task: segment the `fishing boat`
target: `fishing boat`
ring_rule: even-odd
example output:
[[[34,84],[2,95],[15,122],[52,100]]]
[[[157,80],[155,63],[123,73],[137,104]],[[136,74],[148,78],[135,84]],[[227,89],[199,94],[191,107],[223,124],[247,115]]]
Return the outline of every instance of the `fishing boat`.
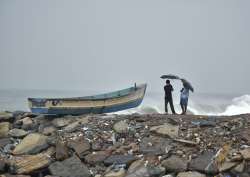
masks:
[[[89,113],[98,114],[114,112],[134,108],[140,105],[144,97],[147,85],[145,84],[137,85],[135,84],[134,86],[129,88],[108,93],[91,96],[80,97],[66,98],[28,98],[28,102],[32,113],[47,114],[68,115],[72,115],[91,114]]]

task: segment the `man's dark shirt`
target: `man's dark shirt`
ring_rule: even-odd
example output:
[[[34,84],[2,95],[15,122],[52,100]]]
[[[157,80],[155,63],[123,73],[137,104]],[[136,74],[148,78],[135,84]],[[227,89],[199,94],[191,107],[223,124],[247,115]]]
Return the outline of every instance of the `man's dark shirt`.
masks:
[[[164,86],[165,94],[165,99],[172,99],[172,94],[173,88],[171,84],[166,85]]]

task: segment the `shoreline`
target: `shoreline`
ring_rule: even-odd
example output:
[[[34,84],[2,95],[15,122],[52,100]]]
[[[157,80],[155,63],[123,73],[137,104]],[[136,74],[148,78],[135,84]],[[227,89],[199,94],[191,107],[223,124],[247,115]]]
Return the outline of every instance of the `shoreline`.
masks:
[[[181,115],[161,114],[134,114],[124,115],[115,114],[68,116],[54,116],[36,115],[29,112],[17,112],[10,113],[0,113],[0,173],[3,177],[8,175],[45,176],[74,176],[115,177],[129,177],[144,176],[161,177],[165,175],[170,175],[167,177],[199,176],[203,177],[208,176],[224,176],[228,175],[233,176],[249,176],[250,163],[247,162],[250,158],[250,114],[245,114],[230,116]]]

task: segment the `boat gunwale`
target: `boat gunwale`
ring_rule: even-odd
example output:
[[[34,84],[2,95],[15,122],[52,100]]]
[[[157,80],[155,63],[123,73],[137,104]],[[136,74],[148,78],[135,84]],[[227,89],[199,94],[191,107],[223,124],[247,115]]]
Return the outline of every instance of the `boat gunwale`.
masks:
[[[134,93],[138,92],[138,90],[144,90],[144,92],[143,96],[145,95],[145,91],[146,91],[147,84],[145,83],[146,84],[141,84],[136,87],[131,87],[124,89],[115,91],[102,94],[99,94],[91,96],[78,97],[62,98],[27,98],[29,99],[27,100],[32,102],[38,100],[54,101],[54,100],[71,101],[103,101],[110,99],[119,98],[125,97]],[[92,97],[106,95],[112,94],[118,92],[125,90],[128,90],[131,89],[131,91],[130,91],[126,94],[118,96],[112,96],[104,98],[90,98]],[[133,88],[135,90],[132,90]]]

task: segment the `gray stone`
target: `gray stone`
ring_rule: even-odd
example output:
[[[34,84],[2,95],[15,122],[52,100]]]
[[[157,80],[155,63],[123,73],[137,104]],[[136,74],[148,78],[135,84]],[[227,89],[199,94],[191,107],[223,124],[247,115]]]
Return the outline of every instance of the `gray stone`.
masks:
[[[1,123],[0,124],[0,138],[3,138],[8,137],[8,133],[10,128],[10,123],[8,122],[3,122]]]
[[[13,114],[8,112],[0,112],[0,121],[9,121],[13,119]]]
[[[188,161],[184,159],[180,158],[176,156],[171,156],[171,157],[167,159],[162,162],[162,166],[165,167],[167,172],[182,172],[187,170]]]
[[[177,175],[177,177],[206,177],[206,175],[200,173],[195,171],[191,171],[187,172],[182,172]]]
[[[56,145],[56,159],[59,160],[64,160],[68,158],[69,157],[68,148],[65,143],[60,140],[57,140]]]
[[[125,169],[122,168],[117,171],[111,171],[104,175],[104,177],[124,177],[126,173]]]
[[[0,148],[2,148],[6,146],[6,145],[11,143],[11,142],[10,138],[1,138],[0,141]]]
[[[150,131],[156,133],[160,135],[165,136],[172,138],[176,138],[178,137],[179,127],[180,126],[169,124],[170,123],[165,123],[165,124],[157,126],[152,127],[151,126]]]
[[[144,165],[140,165],[142,166],[139,166],[132,171],[127,174],[126,177],[150,177],[150,175],[148,170]]]
[[[42,128],[41,128],[40,132],[45,135],[47,136],[54,135],[56,133],[57,129],[53,126],[47,126]]]
[[[160,166],[149,166],[151,165],[147,166],[147,170],[148,170],[150,176],[154,177],[155,176],[163,176],[165,174],[166,170],[164,167]]]
[[[38,124],[37,124],[34,122],[33,121],[30,117],[26,117],[20,120],[22,123],[22,129],[25,130],[33,130],[38,128]]]
[[[20,129],[15,129],[17,128],[10,130],[8,133],[9,135],[15,138],[21,138],[25,137],[28,133],[27,131]]]
[[[102,163],[106,158],[110,156],[110,154],[108,152],[104,151],[96,151],[98,152],[94,152],[90,154],[88,154],[88,155],[84,157],[86,162],[89,164],[94,165],[100,163]]]
[[[91,175],[88,169],[81,161],[78,157],[74,156],[72,157],[67,159],[61,162],[57,161],[58,162],[55,162],[49,166],[49,171],[50,171],[52,175],[54,175],[62,177],[90,177]]]
[[[116,123],[115,123],[113,127],[114,130],[118,133],[124,133],[128,132],[128,129],[129,125],[124,121],[120,121]]]
[[[191,160],[190,164],[189,165],[189,170],[198,171],[202,172],[207,173],[215,174],[218,173],[218,170],[216,166],[212,165],[212,163],[211,163],[215,154],[213,152],[209,151],[206,151],[204,152],[196,158]]]
[[[27,135],[16,147],[13,151],[12,153],[15,155],[26,154],[35,154],[47,148],[48,147],[47,138],[47,137],[41,134],[36,133],[32,133],[32,134]]]
[[[158,137],[152,136],[148,137],[146,137],[142,139],[141,143],[139,145],[139,151],[144,154],[152,154],[156,155],[165,154],[169,152],[172,148],[171,141],[165,138]]]
[[[104,164],[106,165],[119,164],[126,164],[127,166],[132,163],[132,162],[136,160],[136,158],[134,156],[130,155],[111,155],[111,156],[104,160]]]
[[[76,139],[78,140],[73,140],[69,142],[68,141],[68,146],[74,150],[81,159],[85,157],[83,156],[86,155],[90,149],[91,148],[90,144],[87,140],[81,139]]]
[[[4,160],[0,159],[0,172],[5,172],[6,162]]]
[[[240,152],[245,160],[250,160],[250,148],[246,148],[246,149],[240,151]]]
[[[243,162],[239,164],[232,169],[233,172],[238,173],[242,173],[243,172],[245,167],[245,163]]]
[[[53,120],[52,123],[55,127],[60,128],[61,128],[71,123],[72,121],[72,119],[68,118],[57,118]]]
[[[64,126],[63,131],[68,132],[66,133],[70,133],[76,131],[81,125],[79,121],[77,121],[72,123],[71,123],[65,127]]]
[[[227,171],[236,166],[237,166],[238,162],[231,162],[227,161],[223,163],[221,163],[223,164],[219,166],[219,172],[223,172]]]

